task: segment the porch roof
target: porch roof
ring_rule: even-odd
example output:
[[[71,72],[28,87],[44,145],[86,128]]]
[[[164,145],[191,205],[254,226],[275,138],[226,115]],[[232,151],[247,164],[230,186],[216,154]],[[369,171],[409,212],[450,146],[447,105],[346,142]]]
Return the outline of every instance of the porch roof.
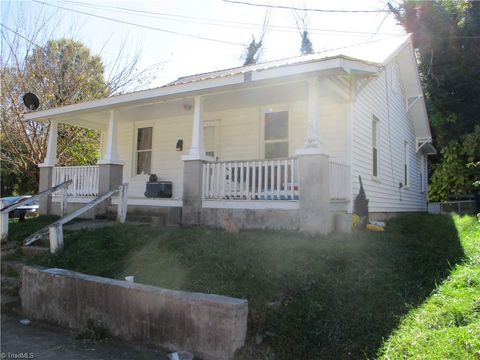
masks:
[[[248,86],[254,86],[266,80],[273,81],[288,77],[322,71],[337,71],[344,74],[352,73],[375,74],[388,58],[409,42],[409,36],[403,36],[396,38],[384,39],[347,47],[324,51],[310,55],[262,63],[183,77],[161,87],[114,96],[102,99],[24,114],[26,120],[43,121],[55,119],[60,120],[70,118],[76,114],[109,110],[118,107],[146,104],[150,104],[155,102],[185,97]],[[105,123],[108,117],[101,122]]]

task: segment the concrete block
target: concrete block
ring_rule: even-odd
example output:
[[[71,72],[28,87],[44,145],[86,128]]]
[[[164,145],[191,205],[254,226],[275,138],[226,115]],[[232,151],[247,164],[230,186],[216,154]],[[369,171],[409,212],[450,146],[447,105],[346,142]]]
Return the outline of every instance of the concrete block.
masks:
[[[335,230],[336,232],[345,233],[350,233],[352,229],[352,214],[346,213],[336,213],[335,216]]]
[[[298,155],[299,172],[300,194],[300,201],[299,218],[301,231],[311,234],[327,234],[333,231],[334,225],[334,217],[330,210],[329,175],[329,156],[321,154],[315,154],[311,155]]]
[[[44,269],[25,266],[22,271],[22,304],[25,316],[33,320],[41,320],[72,329],[82,329],[90,318],[102,326],[114,337],[129,341],[137,341],[159,345],[173,351],[181,349],[186,350],[205,360],[233,360],[235,351],[244,345],[247,325],[248,302],[245,300],[210,294],[192,293],[170,290],[147,285],[87,275],[60,269]]]
[[[209,226],[220,228],[225,228],[225,219],[227,218],[229,222],[233,222],[239,229],[264,229],[287,230],[299,230],[299,225],[298,210],[284,210],[262,209],[233,209],[211,208],[203,208],[201,214],[202,224]]]
[[[188,226],[195,225],[199,225],[201,220],[200,218],[202,209],[202,184],[203,180],[202,176],[203,166],[203,161],[199,160],[187,160],[189,161],[184,161],[183,192],[182,224]]]
[[[53,171],[53,167],[47,166],[40,166],[39,169],[39,192],[49,189],[52,185]],[[42,197],[39,201],[39,209],[38,211],[40,215],[47,215],[51,214],[51,205],[52,207],[51,195]]]

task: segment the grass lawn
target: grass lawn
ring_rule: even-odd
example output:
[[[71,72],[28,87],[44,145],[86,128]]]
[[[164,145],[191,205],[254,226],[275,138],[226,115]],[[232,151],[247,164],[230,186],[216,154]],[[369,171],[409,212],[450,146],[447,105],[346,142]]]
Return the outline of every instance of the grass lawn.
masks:
[[[64,250],[56,255],[49,255],[35,261],[40,264],[70,269],[90,274],[118,278],[133,274],[137,282],[169,288],[226,295],[249,299],[249,312],[247,345],[238,355],[238,359],[362,359],[366,358],[405,359],[469,358],[480,349],[480,273],[480,226],[473,217],[456,217],[413,214],[398,217],[390,221],[384,233],[360,233],[311,237],[294,232],[243,231],[238,235],[204,228],[178,229],[119,225],[108,228],[66,234]]]
[[[17,241],[19,244],[22,243],[25,238],[48,225],[57,220],[59,218],[56,216],[39,216],[37,217],[27,217],[25,222],[19,222],[18,218],[9,219],[9,240]]]

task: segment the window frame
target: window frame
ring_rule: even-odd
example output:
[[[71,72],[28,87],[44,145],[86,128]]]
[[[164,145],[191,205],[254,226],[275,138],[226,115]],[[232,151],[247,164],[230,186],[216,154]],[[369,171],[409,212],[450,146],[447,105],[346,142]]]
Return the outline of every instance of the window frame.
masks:
[[[291,134],[290,117],[290,109],[286,106],[279,106],[277,107],[271,107],[263,109],[261,113],[261,123],[260,152],[261,158],[266,160],[265,153],[265,148],[266,144],[273,143],[282,143],[287,142],[287,158],[289,157],[290,151],[291,138],[290,132]],[[265,140],[265,125],[266,115],[270,113],[280,113],[285,111],[287,114],[287,137],[282,139],[269,140]],[[277,158],[269,158],[268,160],[279,159],[286,158],[284,157]]]
[[[380,119],[374,115],[372,115],[372,133],[371,131],[372,137],[372,179],[380,179],[379,172],[379,164],[380,164],[379,160],[379,156],[380,150],[379,152],[380,128]]]
[[[138,157],[138,153],[143,152],[150,152],[150,173],[152,173],[153,157],[154,151],[153,153],[154,141],[154,128],[153,124],[139,124],[134,127],[135,134],[134,138],[133,151],[134,152],[133,156],[134,158],[132,170],[133,176],[148,176],[151,174],[146,174],[138,173],[137,171]],[[151,136],[152,140],[150,149],[138,150],[138,141],[139,129],[151,128]]]
[[[426,165],[427,158],[425,155],[421,154],[420,156],[421,162],[421,168],[420,175],[421,183],[420,190],[422,194],[425,194],[427,189],[426,183],[427,179],[427,163]]]
[[[410,184],[410,175],[409,152],[410,154],[409,147],[409,143],[405,139],[404,143],[403,156],[403,187],[405,188],[409,188]]]
[[[220,120],[216,119],[217,120],[205,120],[203,121],[204,147],[205,147],[205,128],[208,127],[214,127],[214,154],[213,158],[220,160],[220,148],[221,150],[220,143]],[[210,156],[206,154],[207,150],[206,147],[205,150],[205,156]]]

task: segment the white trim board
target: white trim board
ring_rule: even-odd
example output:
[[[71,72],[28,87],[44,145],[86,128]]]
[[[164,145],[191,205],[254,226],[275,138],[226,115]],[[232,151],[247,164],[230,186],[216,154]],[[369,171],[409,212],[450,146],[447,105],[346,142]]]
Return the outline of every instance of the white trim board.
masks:
[[[277,200],[267,201],[255,200],[251,201],[247,200],[202,200],[202,208],[211,208],[234,209],[252,209],[261,210],[265,209],[286,210],[295,210],[299,209],[299,201],[287,201]]]
[[[163,207],[183,207],[183,200],[170,199],[138,198],[128,198],[128,205],[136,206],[140,206]],[[118,197],[112,197],[112,204],[117,206],[118,202]]]

